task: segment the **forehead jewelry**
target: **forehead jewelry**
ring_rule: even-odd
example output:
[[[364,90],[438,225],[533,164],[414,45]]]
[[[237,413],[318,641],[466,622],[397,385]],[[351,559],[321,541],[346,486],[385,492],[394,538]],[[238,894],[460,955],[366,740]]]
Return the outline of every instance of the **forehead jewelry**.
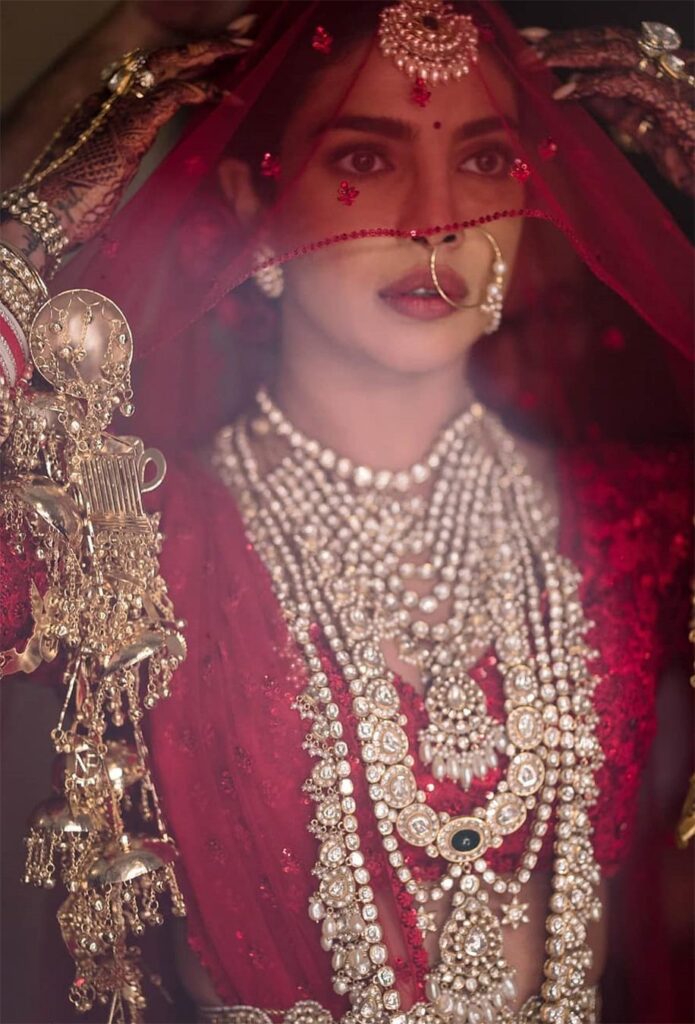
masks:
[[[432,85],[462,78],[477,61],[478,33],[471,16],[456,14],[451,4],[436,0],[402,0],[398,4],[386,7],[380,12],[379,45],[383,55],[392,58],[396,66],[412,78],[418,78]]]

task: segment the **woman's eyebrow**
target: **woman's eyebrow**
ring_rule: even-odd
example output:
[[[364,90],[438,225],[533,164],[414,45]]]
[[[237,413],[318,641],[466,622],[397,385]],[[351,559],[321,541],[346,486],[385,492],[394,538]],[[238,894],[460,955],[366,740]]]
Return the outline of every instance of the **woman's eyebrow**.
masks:
[[[344,114],[318,125],[311,134],[315,137],[331,131],[346,130],[354,130],[383,136],[398,140],[408,141],[413,139],[417,133],[417,127],[409,122],[394,118]]]
[[[499,131],[510,132],[514,133],[518,132],[518,125],[514,118],[506,116],[490,116],[465,123],[458,127],[454,133],[454,141],[464,141],[471,138]]]
[[[350,130],[363,132],[393,139],[399,141],[412,141],[419,133],[419,126],[407,121],[394,118],[354,114],[344,114],[317,126],[312,133],[313,138],[332,131]],[[513,117],[489,116],[464,123],[457,128],[454,134],[455,141],[464,141],[471,138],[496,131],[515,131],[519,128]]]

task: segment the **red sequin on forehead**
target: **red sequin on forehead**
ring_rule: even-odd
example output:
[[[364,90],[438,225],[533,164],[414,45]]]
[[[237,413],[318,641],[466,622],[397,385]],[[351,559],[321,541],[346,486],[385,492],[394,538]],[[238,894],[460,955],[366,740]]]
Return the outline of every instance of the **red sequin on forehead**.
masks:
[[[417,78],[414,84],[410,95],[411,101],[424,108],[429,102],[431,98],[431,92],[422,78]]]
[[[325,55],[330,54],[333,42],[333,37],[321,26],[317,26],[312,39],[312,44],[313,49]]]
[[[260,166],[261,172],[264,177],[270,177],[274,178],[278,177],[281,171],[281,166],[279,158],[267,151],[264,155]]]
[[[548,137],[538,144],[538,152],[541,158],[546,161],[552,160],[557,155],[558,149],[558,144],[550,137]]]

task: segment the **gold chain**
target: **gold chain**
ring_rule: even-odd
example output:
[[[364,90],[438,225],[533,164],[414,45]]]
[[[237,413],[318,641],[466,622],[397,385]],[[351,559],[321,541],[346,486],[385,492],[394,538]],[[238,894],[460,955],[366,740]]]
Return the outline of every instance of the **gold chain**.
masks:
[[[102,125],[117,100],[128,92],[134,81],[136,73],[142,70],[144,59],[142,52],[136,49],[125,54],[113,71],[113,75],[117,77],[116,84],[111,93],[104,101],[100,109],[85,130],[81,132],[77,140],[42,170],[38,169],[54,145],[58,142],[70,121],[82,104],[77,104],[65,118],[50,140],[22,178],[21,185],[27,187],[34,187],[50,174],[74,156]]]

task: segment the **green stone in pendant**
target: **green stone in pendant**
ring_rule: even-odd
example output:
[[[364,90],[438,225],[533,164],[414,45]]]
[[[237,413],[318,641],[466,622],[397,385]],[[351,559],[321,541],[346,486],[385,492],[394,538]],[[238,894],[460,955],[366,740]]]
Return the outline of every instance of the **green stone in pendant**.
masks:
[[[483,855],[490,842],[488,829],[485,822],[481,819],[474,816],[461,816],[450,820],[439,829],[436,842],[440,854],[449,861],[463,863]]]
[[[480,847],[482,838],[480,833],[476,829],[467,828],[456,831],[450,841],[454,850],[463,854],[469,854],[474,852]]]

